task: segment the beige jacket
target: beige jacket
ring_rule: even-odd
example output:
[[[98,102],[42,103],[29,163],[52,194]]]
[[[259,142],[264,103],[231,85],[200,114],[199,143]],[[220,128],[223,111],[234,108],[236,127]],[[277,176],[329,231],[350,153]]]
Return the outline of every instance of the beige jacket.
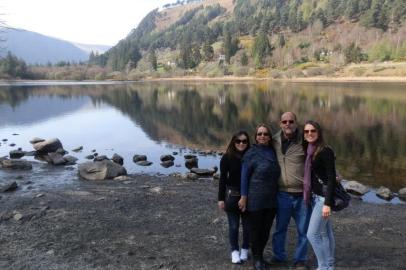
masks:
[[[302,145],[302,136],[300,132],[297,132],[297,137],[295,142],[292,141],[287,150],[284,156],[282,152],[282,142],[281,138],[282,134],[281,130],[273,136],[273,141],[275,150],[277,157],[281,170],[281,175],[278,182],[280,191],[291,192],[303,192],[303,180],[304,172],[305,154]]]

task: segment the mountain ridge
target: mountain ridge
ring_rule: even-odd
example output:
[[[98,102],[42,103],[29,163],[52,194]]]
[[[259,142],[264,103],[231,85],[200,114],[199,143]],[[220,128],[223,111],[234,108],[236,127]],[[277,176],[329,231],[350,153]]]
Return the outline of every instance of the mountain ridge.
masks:
[[[111,46],[101,45],[93,45],[77,43],[49,36],[39,33],[23,29],[13,28],[9,28],[5,30],[4,39],[4,53],[9,51],[14,55],[23,60],[28,64],[37,64],[44,65],[49,63],[54,64],[62,61],[65,62],[83,62],[88,60],[90,52],[93,50],[103,54]]]

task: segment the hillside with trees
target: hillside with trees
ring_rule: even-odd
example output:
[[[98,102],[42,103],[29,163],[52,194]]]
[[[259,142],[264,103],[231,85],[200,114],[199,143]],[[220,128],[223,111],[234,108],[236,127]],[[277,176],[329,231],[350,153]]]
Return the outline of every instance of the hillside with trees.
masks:
[[[190,75],[213,77],[228,75],[282,78],[301,77],[311,77],[320,75],[333,76],[406,76],[406,0],[210,0],[177,0],[147,14],[137,27],[115,46],[103,54],[92,53],[88,61],[88,68],[102,71],[95,75],[98,79],[136,79],[148,77],[176,77]],[[85,78],[93,79],[88,74],[84,74]],[[366,64],[367,68],[361,65]]]

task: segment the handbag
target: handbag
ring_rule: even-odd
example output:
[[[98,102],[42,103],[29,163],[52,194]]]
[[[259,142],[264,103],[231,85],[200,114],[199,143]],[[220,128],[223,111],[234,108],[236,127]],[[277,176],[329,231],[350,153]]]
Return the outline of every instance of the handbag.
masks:
[[[331,210],[336,212],[346,208],[348,207],[351,199],[351,197],[346,191],[342,185],[341,182],[336,182],[335,188],[333,192],[332,204],[331,205]],[[320,184],[322,184],[324,197],[325,195],[326,197],[327,189],[327,185],[325,185],[321,179],[317,176],[316,177]]]
[[[240,200],[240,192],[239,188],[235,187],[226,187],[225,207],[225,211],[229,211],[234,212],[239,211],[238,201]]]

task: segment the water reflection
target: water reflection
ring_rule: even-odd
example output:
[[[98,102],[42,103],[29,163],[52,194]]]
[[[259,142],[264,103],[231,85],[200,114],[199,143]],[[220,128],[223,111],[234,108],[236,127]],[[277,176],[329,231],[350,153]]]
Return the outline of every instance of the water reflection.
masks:
[[[286,110],[297,112],[300,123],[310,118],[319,121],[326,130],[326,138],[336,151],[338,167],[346,178],[361,180],[375,186],[384,185],[396,190],[406,185],[406,111],[406,103],[405,84],[387,83],[242,83],[173,83],[134,83],[114,85],[50,86],[9,86],[0,88],[0,132],[3,126],[20,125],[23,115],[30,111],[31,119],[25,120],[34,122],[51,115],[55,117],[64,110],[77,112],[87,106],[99,107],[108,105],[121,112],[145,132],[147,136],[158,144],[163,142],[200,149],[222,149],[233,132],[240,129],[246,129],[252,133],[258,122],[270,122],[276,132],[279,115]],[[46,101],[47,114],[38,109],[38,100]]]

